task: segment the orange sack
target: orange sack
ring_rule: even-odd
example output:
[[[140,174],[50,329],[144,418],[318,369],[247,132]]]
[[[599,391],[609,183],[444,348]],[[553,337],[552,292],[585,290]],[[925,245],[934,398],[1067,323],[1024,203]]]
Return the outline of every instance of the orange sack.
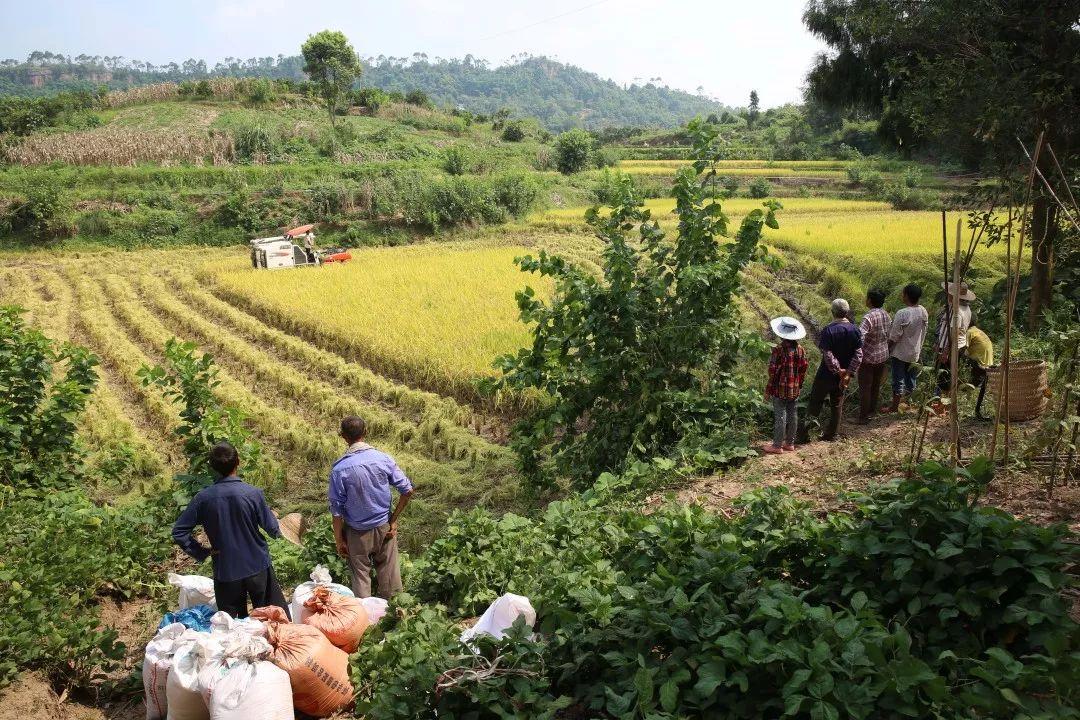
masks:
[[[350,704],[354,697],[348,671],[348,654],[333,645],[316,627],[290,623],[284,611],[278,607],[267,607],[253,610],[250,616],[267,623],[267,637],[273,649],[268,659],[288,673],[293,693],[293,702],[296,709],[314,717],[326,717]]]
[[[333,645],[348,653],[354,652],[358,646],[363,634],[370,623],[366,610],[359,599],[336,594],[324,587],[317,587],[304,603],[304,607],[312,613],[303,622],[320,630]]]

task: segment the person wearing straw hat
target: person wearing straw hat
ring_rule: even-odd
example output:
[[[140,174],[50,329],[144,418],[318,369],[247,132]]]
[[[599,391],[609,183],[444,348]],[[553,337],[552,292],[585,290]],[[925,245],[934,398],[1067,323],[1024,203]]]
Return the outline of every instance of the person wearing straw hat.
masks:
[[[937,319],[936,344],[940,369],[933,410],[937,415],[945,411],[939,396],[948,392],[951,386],[950,358],[953,324],[952,311],[953,297],[959,296],[959,311],[957,315],[957,348],[959,357],[965,356],[968,343],[968,329],[971,323],[971,304],[976,298],[975,294],[970,290],[966,282],[962,282],[957,286],[952,283],[941,282],[941,286],[945,299]]]
[[[795,318],[784,316],[770,320],[770,325],[773,332],[781,341],[773,348],[768,366],[768,381],[764,395],[771,400],[774,414],[774,424],[773,443],[762,448],[763,453],[778,454],[785,451],[794,451],[798,420],[797,403],[808,367],[805,351],[797,342],[807,335],[804,326]]]
[[[856,374],[862,361],[862,332],[850,321],[851,309],[848,301],[842,298],[833,299],[830,307],[833,321],[822,330],[818,339],[818,345],[823,357],[812,384],[807,403],[807,415],[817,418],[827,398],[830,404],[830,419],[821,435],[821,440],[830,441],[835,439],[840,424],[844,394],[851,378]],[[804,444],[810,441],[804,418],[800,416],[797,443]]]

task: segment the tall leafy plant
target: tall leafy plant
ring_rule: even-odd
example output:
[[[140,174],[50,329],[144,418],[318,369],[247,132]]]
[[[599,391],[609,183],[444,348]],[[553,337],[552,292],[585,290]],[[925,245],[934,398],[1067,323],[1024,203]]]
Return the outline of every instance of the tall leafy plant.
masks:
[[[217,442],[228,441],[236,447],[245,478],[265,487],[278,478],[279,471],[244,424],[245,416],[238,408],[221,403],[214,392],[219,385],[218,370],[210,354],[198,354],[196,344],[171,338],[164,347],[165,365],[142,366],[139,376],[144,385],[159,388],[166,397],[180,407],[180,423],[175,432],[182,438],[184,451],[189,461],[188,474],[178,476],[177,480],[183,490],[191,494],[213,482],[213,474],[208,464],[208,450]]]
[[[83,409],[96,384],[96,359],[87,349],[68,344],[57,346],[38,330],[26,327],[19,307],[0,307],[0,451],[0,486],[46,489],[68,486],[74,483],[76,476],[73,470],[82,460],[75,438],[75,418]]]
[[[622,469],[632,459],[674,455],[706,465],[725,462],[746,452],[747,438],[742,429],[753,399],[734,382],[733,372],[751,342],[738,327],[734,298],[740,291],[739,271],[765,251],[759,244],[764,225],[777,228],[775,201],[748,213],[734,239],[722,245],[717,240],[728,235],[728,219],[722,209],[716,171],[721,149],[716,126],[696,120],[687,127],[694,147],[692,164],[678,172],[673,189],[679,219],[677,236],[670,241],[646,210],[628,177],[616,183],[612,212],[603,214],[595,207],[587,212],[587,221],[604,244],[601,275],[597,277],[545,252],[517,260],[523,270],[552,278],[556,291],[549,303],[527,288],[516,296],[522,321],[533,327],[532,346],[495,361],[502,374],[490,387],[542,391],[551,401],[515,426],[513,442],[526,476],[543,488],[562,475],[584,486],[602,472]]]

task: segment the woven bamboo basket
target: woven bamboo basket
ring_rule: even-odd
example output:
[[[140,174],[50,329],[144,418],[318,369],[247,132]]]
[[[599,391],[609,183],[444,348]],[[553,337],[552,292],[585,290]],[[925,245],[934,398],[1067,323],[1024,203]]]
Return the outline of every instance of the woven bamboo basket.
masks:
[[[1036,419],[1044,413],[1048,405],[1049,397],[1047,364],[1042,360],[1027,360],[1010,362],[1008,404],[1009,402],[1009,419],[1015,421],[1024,421]],[[998,408],[1002,371],[1000,366],[994,366],[987,369],[989,388],[994,403],[993,408]]]

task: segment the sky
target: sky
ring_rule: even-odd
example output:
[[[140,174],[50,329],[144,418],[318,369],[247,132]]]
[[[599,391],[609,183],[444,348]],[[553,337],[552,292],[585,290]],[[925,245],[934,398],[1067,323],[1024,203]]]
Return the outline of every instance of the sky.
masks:
[[[515,0],[302,0],[86,0],[65,2],[58,0],[0,0],[0,27],[8,27],[0,56],[22,59],[34,49],[70,54],[117,55],[159,64],[195,57],[212,64],[227,57],[242,58],[297,54],[306,36],[323,29],[342,30],[362,57],[408,56],[421,51],[431,58],[475,55],[498,66],[519,53],[548,56],[625,84],[658,78],[672,88],[701,92],[732,106],[746,105],[751,89],[757,89],[763,108],[799,100],[811,59],[825,47],[806,31],[801,21],[805,0],[547,0],[538,3]]]

